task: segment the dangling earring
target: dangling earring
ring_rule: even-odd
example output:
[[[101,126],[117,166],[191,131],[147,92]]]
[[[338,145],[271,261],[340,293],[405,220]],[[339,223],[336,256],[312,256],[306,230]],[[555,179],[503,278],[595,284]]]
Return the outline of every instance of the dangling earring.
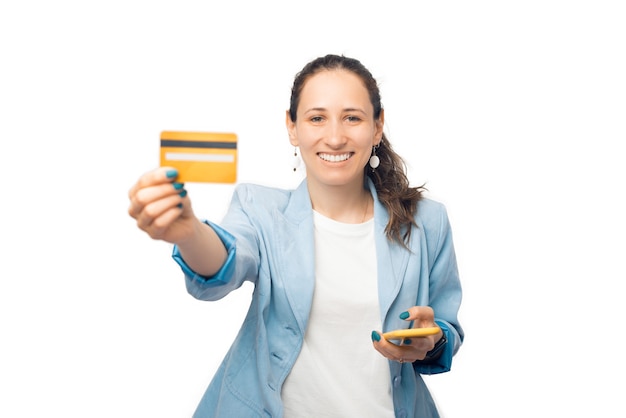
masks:
[[[297,147],[294,147],[294,155],[292,164],[293,170],[295,173],[297,170],[301,165],[301,160],[298,156],[297,149]]]
[[[369,164],[373,171],[378,167],[380,163],[380,159],[379,158],[376,154],[375,152],[376,150],[379,146],[379,144],[376,145],[372,147],[372,155],[369,160]]]

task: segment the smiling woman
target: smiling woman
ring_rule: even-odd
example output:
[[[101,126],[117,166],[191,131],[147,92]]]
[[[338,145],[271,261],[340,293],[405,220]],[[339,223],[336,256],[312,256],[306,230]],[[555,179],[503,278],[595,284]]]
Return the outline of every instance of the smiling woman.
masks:
[[[381,141],[383,128],[383,117],[374,118],[374,109],[363,83],[358,76],[347,70],[337,69],[322,71],[309,78],[301,91],[295,119],[291,117],[292,112],[287,112],[287,126],[291,144],[299,148],[306,168],[307,181],[313,209],[332,218],[347,222],[354,218],[361,222],[363,207],[368,206],[371,194],[363,187],[364,171],[373,149]]]
[[[239,334],[197,408],[194,417],[240,417],[263,416],[301,418],[317,416],[358,417],[439,417],[437,409],[421,375],[447,372],[465,336],[457,318],[462,295],[451,231],[444,205],[424,197],[422,187],[410,187],[402,159],[393,150],[384,133],[384,114],[376,81],[359,60],[330,54],[308,63],[295,77],[286,123],[291,144],[300,149],[307,176],[294,191],[247,184],[237,185],[229,210],[220,224],[198,219],[192,210],[191,199],[172,166],[149,171],[131,188],[129,213],[150,236],[175,244],[173,256],[182,268],[190,294],[201,300],[218,300],[248,281],[256,286],[250,307]],[[407,334],[388,332],[413,328],[423,329]]]

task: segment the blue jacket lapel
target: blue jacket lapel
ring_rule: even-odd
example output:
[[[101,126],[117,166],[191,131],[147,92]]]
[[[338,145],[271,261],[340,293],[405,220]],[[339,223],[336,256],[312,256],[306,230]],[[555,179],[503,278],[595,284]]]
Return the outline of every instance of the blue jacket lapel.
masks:
[[[387,209],[378,199],[375,187],[372,182],[368,178],[368,183],[371,193],[374,198],[374,206],[375,236],[377,260],[379,300],[381,319],[384,325],[387,315],[402,286],[403,278],[405,275],[409,258],[409,252],[403,247],[397,243],[389,240],[386,235],[385,228],[389,219],[389,215]]]
[[[315,281],[315,261],[314,234],[311,204],[306,181],[303,181],[298,188],[294,191],[284,212],[275,214],[283,217],[283,222],[276,222],[277,228],[276,234],[282,253],[277,257],[276,261],[283,264],[279,266],[286,296],[303,334],[306,329],[311,308]]]

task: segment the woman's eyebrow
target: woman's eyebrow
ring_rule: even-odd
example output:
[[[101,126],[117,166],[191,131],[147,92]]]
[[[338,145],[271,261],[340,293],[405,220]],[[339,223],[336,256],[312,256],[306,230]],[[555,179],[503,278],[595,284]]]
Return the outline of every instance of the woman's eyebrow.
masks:
[[[326,108],[320,107],[313,107],[315,108],[311,108],[304,111],[304,113],[315,112],[322,112],[327,110]]]
[[[360,108],[346,108],[342,111],[347,112],[358,112],[364,114],[366,114],[365,110],[364,110]]]

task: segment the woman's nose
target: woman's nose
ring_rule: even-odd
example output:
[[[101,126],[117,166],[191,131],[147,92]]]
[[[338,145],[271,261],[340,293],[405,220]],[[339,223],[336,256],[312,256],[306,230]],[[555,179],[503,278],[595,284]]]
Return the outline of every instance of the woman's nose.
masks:
[[[326,141],[328,145],[334,148],[338,148],[344,145],[346,141],[344,128],[340,121],[334,121],[328,125],[328,131],[326,137]]]

